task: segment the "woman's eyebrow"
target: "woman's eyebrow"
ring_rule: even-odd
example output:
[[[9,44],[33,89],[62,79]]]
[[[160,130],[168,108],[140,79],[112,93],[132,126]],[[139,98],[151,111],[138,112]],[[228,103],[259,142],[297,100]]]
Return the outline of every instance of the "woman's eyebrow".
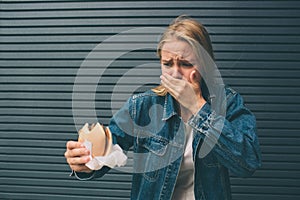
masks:
[[[185,59],[184,58],[179,60],[182,62],[195,63],[195,61],[196,60],[192,59],[191,60]]]
[[[185,59],[181,59],[178,61],[182,62],[192,64],[192,61],[190,61]]]
[[[189,62],[190,64],[190,61],[185,59],[179,59],[179,61],[184,62]]]
[[[162,59],[163,62],[171,62],[172,60],[172,58],[168,59]]]

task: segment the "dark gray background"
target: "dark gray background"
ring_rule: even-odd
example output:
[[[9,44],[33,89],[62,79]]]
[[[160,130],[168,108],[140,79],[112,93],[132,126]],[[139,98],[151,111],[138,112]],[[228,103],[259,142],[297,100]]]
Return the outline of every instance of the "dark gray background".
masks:
[[[1,0],[0,11],[0,48],[0,199],[128,199],[130,195],[131,175],[122,172],[112,171],[101,179],[85,182],[81,182],[68,177],[69,169],[63,156],[66,140],[77,138],[72,113],[72,91],[76,73],[84,59],[97,44],[115,34],[132,28],[153,26],[164,27],[175,17],[181,14],[188,14],[202,22],[207,28],[211,35],[217,63],[225,82],[230,85],[242,94],[248,107],[255,113],[258,121],[258,132],[262,151],[263,165],[252,178],[244,179],[231,177],[234,200],[300,199],[300,119],[300,80],[300,1],[157,1],[61,1],[57,0],[49,1],[36,0],[28,1],[13,1]],[[96,106],[100,121],[106,125],[111,114],[110,101],[113,86],[123,73],[137,65],[157,61],[154,51],[146,50],[126,54],[114,62],[99,83],[96,98]]]

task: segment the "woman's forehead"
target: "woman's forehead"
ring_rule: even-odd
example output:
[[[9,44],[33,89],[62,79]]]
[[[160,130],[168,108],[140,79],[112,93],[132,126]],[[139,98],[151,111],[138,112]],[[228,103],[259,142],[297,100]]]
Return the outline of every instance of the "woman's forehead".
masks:
[[[189,60],[193,60],[195,59],[195,55],[190,45],[187,43],[183,41],[175,40],[177,41],[166,42],[162,47],[161,52],[161,56],[167,59],[180,59]]]

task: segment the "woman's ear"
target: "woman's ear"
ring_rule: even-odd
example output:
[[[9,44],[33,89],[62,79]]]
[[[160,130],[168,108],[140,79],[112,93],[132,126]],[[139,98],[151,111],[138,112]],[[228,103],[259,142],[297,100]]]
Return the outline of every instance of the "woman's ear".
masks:
[[[191,80],[191,81],[195,82],[200,83],[201,79],[201,75],[200,74],[198,70],[197,72],[196,68],[191,74],[190,78]]]

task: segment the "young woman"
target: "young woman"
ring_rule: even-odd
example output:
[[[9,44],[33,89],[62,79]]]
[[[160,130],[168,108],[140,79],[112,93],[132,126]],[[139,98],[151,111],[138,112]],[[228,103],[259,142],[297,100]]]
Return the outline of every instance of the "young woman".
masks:
[[[151,90],[141,94],[133,95],[112,119],[109,126],[114,138],[114,142],[120,145],[122,149],[126,151],[132,149],[135,154],[134,161],[134,169],[136,173],[133,174],[131,199],[150,200],[190,200],[194,199],[221,200],[231,199],[229,176],[229,171],[237,176],[248,177],[260,166],[260,152],[258,140],[256,134],[256,124],[255,117],[244,105],[242,97],[232,89],[226,86],[224,90],[225,111],[224,115],[216,111],[212,103],[212,98],[204,73],[208,67],[203,61],[205,53],[201,53],[201,48],[206,50],[207,55],[213,60],[213,51],[208,33],[202,25],[193,19],[185,16],[180,16],[172,22],[163,35],[158,45],[158,55],[160,59],[162,72],[161,79],[161,85]],[[80,142],[68,141],[65,156],[68,163],[77,176],[83,178],[90,178],[102,175],[109,170],[105,167],[98,171],[92,171],[84,165],[90,160],[88,151]],[[201,152],[201,146],[208,146],[205,153]]]

